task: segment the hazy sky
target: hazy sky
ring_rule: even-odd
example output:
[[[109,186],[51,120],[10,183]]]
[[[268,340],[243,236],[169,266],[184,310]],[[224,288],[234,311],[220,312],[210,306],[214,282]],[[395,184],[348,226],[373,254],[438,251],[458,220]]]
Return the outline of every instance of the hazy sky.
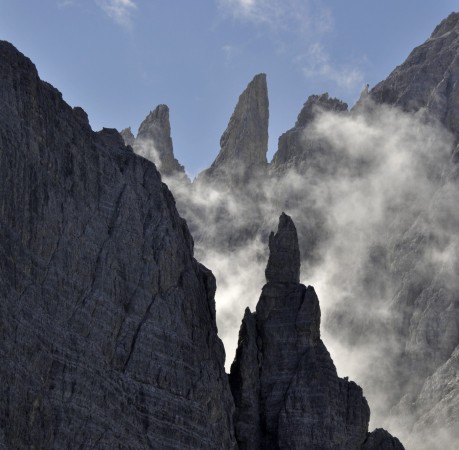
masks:
[[[458,7],[457,1],[447,0],[327,0],[5,0],[0,0],[0,38],[10,41],[36,64],[41,77],[59,89],[70,106],[82,106],[87,112],[93,128],[114,127],[120,130],[130,124],[135,134],[141,121],[157,104],[166,103],[171,109],[172,132],[176,156],[192,175],[208,166],[218,153],[220,136],[225,128],[239,95],[254,75],[260,72],[267,72],[270,103],[270,155],[276,150],[278,136],[293,125],[302,105],[309,95],[327,92],[353,105],[364,83],[373,85],[388,75],[393,68],[404,60],[413,47],[422,43],[441,20]]]

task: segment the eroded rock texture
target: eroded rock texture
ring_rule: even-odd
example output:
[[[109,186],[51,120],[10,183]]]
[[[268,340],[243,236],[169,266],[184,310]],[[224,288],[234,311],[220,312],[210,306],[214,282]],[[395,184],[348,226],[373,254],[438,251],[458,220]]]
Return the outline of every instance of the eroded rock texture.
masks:
[[[303,106],[293,127],[282,135],[280,137],[278,141],[278,149],[273,158],[271,165],[271,170],[276,175],[280,175],[289,169],[294,168],[299,171],[313,170],[316,172],[324,172],[329,173],[335,169],[338,163],[338,155],[333,154],[329,144],[317,138],[313,133],[308,131],[308,126],[312,125],[314,121],[321,112],[326,112],[347,113],[348,109],[348,105],[338,99],[329,97],[328,92],[321,95],[311,95]]]
[[[69,107],[55,88],[39,80],[35,66],[9,43],[0,43],[0,446],[12,449],[35,448],[39,449],[90,448],[107,449],[176,448],[234,448],[232,425],[233,402],[224,370],[224,349],[217,335],[214,298],[215,282],[213,275],[193,258],[193,241],[183,220],[178,215],[173,198],[153,164],[126,148],[120,135],[114,130],[92,131],[83,110]]]
[[[370,92],[370,96],[378,103],[385,103],[398,106],[408,111],[416,111],[424,107],[459,138],[459,122],[457,118],[459,114],[459,87],[457,81],[459,70],[459,13],[452,13],[436,27],[430,38],[423,44],[413,50],[405,62],[396,68],[388,77],[373,88]]]
[[[170,122],[169,117],[169,109],[167,105],[159,105],[152,111],[151,111],[141,124],[135,139],[130,127],[120,132],[126,145],[131,145],[136,153],[146,158],[155,163],[162,176],[166,177],[175,176],[185,176],[185,171],[183,167],[174,156]]]
[[[220,151],[210,168],[199,175],[206,179],[217,179],[227,175],[234,183],[234,180],[247,182],[250,177],[254,175],[254,171],[265,168],[267,161],[266,157],[268,140],[269,106],[266,78],[266,74],[257,74],[240,96],[227,128],[220,139]]]
[[[290,217],[282,213],[277,233],[270,236],[270,256],[266,273],[267,283],[263,288],[255,313],[251,314],[247,308],[241,327],[236,357],[231,367],[230,382],[236,406],[235,423],[236,436],[240,449],[345,449],[390,448],[403,449],[402,445],[391,447],[378,447],[380,441],[392,438],[386,431],[383,440],[373,434],[367,436],[370,411],[360,387],[346,379],[339,378],[332,360],[320,337],[320,308],[314,289],[299,283],[299,249],[296,229]]]

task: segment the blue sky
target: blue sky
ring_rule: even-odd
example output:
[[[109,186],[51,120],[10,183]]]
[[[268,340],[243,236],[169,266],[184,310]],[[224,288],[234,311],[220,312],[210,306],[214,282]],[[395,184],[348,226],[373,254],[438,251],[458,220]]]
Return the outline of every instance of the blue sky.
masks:
[[[327,92],[353,105],[365,83],[376,84],[405,59],[409,52],[427,38],[439,22],[451,12],[459,9],[457,1],[435,0],[245,0],[0,0],[0,38],[10,41],[36,64],[41,77],[59,89],[70,106],[82,106],[87,112],[93,129],[108,127],[120,129],[130,125],[135,133],[143,118],[158,104],[165,103],[170,107],[172,134],[176,156],[192,176],[209,165],[219,152],[219,142],[239,95],[256,73],[267,72],[270,103],[270,131],[269,156],[276,150],[279,135],[291,127],[308,95]]]

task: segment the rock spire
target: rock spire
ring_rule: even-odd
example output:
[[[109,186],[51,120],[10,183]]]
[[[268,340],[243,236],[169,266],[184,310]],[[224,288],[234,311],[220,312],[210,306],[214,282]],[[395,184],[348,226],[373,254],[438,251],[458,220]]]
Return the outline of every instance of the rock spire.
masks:
[[[402,450],[403,446],[387,432],[375,437],[367,432],[370,412],[361,388],[353,382],[339,378],[332,360],[320,337],[320,311],[318,299],[313,288],[299,284],[299,257],[298,242],[295,227],[290,217],[283,213],[280,217],[277,234],[271,234],[269,245],[271,251],[267,271],[267,283],[264,287],[254,314],[247,309],[241,326],[236,357],[231,367],[230,383],[236,407],[235,422],[235,431],[239,449],[296,449],[313,448],[346,450],[388,448]],[[392,447],[380,447],[382,441],[397,444]]]
[[[220,139],[220,151],[210,168],[203,172],[200,176],[211,177],[224,174],[239,175],[243,178],[247,177],[249,172],[266,166],[267,162],[266,153],[267,153],[268,137],[269,107],[266,78],[266,74],[257,74],[240,96],[227,128]]]

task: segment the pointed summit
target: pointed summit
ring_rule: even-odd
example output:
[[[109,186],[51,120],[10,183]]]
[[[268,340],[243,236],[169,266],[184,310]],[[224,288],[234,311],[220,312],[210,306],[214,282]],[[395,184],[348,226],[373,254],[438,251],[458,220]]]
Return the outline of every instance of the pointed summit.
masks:
[[[221,150],[209,169],[204,172],[209,175],[216,173],[246,173],[247,169],[257,167],[264,167],[267,163],[266,157],[268,141],[269,104],[267,91],[266,74],[257,74],[241,95],[227,127],[220,140]]]
[[[154,162],[160,172],[164,176],[169,176],[175,174],[184,174],[184,168],[174,156],[169,117],[169,109],[167,105],[161,104],[156,107],[154,111],[151,111],[141,124],[137,136],[134,140],[129,128],[122,131],[122,135],[125,141],[126,145],[131,145],[136,153]]]
[[[128,128],[123,129],[120,133],[124,141],[125,145],[133,146],[135,139],[135,137],[132,132],[131,127],[126,127]]]
[[[384,430],[368,433],[370,410],[360,387],[346,378],[339,378],[330,355],[320,337],[320,312],[319,301],[313,287],[306,287],[298,282],[299,274],[299,255],[297,233],[291,218],[284,213],[280,216],[277,234],[270,235],[269,246],[271,252],[266,272],[268,282],[263,288],[255,313],[246,310],[240,331],[236,356],[231,368],[229,379],[235,403],[234,419],[236,439],[240,450],[283,449],[313,449],[371,450],[382,449],[403,450],[401,443]]]
[[[269,247],[270,253],[268,263],[265,272],[267,282],[294,283],[299,283],[300,265],[300,253],[296,228],[291,218],[283,212],[279,219],[278,231],[275,235],[272,231],[269,238]]]

